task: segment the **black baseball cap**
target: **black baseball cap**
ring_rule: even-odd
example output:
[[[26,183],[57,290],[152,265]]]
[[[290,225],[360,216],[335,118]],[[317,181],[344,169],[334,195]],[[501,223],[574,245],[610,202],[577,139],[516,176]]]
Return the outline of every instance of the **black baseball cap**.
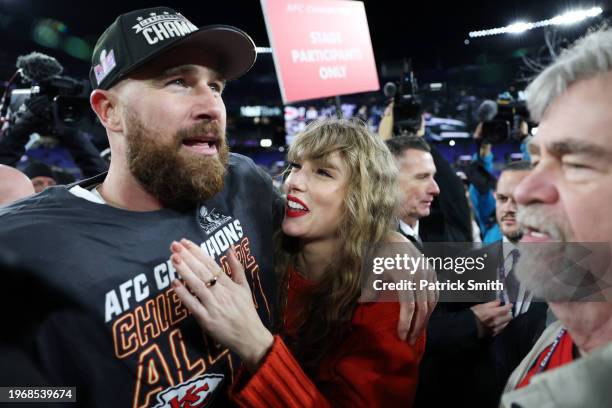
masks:
[[[257,55],[255,45],[249,35],[236,27],[225,25],[212,25],[198,28],[181,14],[168,7],[156,7],[133,11],[120,15],[97,40],[92,57],[92,66],[90,70],[90,80],[94,89],[108,89],[121,80],[129,73],[176,46],[188,44],[197,46],[204,53],[211,54],[217,59],[217,64],[214,68],[226,79],[234,79],[246,73],[253,65]]]
[[[37,177],[47,177],[51,178],[55,180],[56,178],[54,173],[51,167],[46,164],[42,162],[34,161],[27,165],[23,171],[30,179]]]

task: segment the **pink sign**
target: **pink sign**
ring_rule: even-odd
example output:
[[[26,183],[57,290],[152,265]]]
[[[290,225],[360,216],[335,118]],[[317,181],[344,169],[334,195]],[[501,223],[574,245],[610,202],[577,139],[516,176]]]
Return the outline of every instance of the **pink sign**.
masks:
[[[338,0],[261,0],[263,10],[284,103],[360,92],[373,91],[380,89],[364,5],[361,1]]]

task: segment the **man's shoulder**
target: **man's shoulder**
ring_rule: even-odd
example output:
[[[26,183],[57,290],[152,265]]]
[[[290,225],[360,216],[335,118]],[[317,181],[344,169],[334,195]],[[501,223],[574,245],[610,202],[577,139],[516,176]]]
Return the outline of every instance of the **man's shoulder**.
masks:
[[[284,209],[284,201],[280,192],[273,184],[271,176],[261,167],[254,163],[252,159],[237,153],[230,153],[229,166],[225,181],[224,190],[225,197],[245,197],[247,202],[254,203],[253,199],[263,206],[268,208],[271,204],[273,217],[273,225],[277,228],[282,220]]]
[[[504,393],[508,393],[515,390],[521,379],[526,375],[529,370],[538,359],[543,351],[552,344],[562,328],[562,324],[558,321],[555,321],[548,326],[540,336],[532,348],[519,364],[514,370],[509,378],[505,387]]]
[[[63,186],[57,186],[53,187],[50,187],[41,192],[14,202],[5,206],[0,206],[0,217],[3,217],[13,215],[46,207],[51,206],[57,201],[61,201],[60,196],[57,194],[59,189],[67,189]]]
[[[229,157],[228,176],[228,180],[229,184],[239,183],[242,184],[251,184],[271,186],[272,182],[271,178],[264,169],[259,166],[250,158],[237,153],[231,153]]]
[[[250,158],[241,154],[237,153],[230,153],[229,158],[229,170],[234,172],[255,173],[259,174],[261,172],[261,168]]]
[[[527,386],[517,389],[516,386],[543,353],[559,334],[562,324],[558,321],[553,323],[547,328],[533,348],[512,374],[504,390],[500,406],[505,408],[515,406],[562,406],[561,402],[576,401],[576,404],[565,404],[564,406],[610,407],[612,402],[612,391],[608,385],[612,370],[612,342],[553,370],[549,370],[536,375]]]
[[[485,249],[496,250],[494,251],[499,251],[503,249],[504,241],[503,243],[502,239],[496,239],[498,240],[493,240],[486,242],[484,242],[480,243],[480,247]]]
[[[74,213],[72,204],[75,200],[73,199],[65,186],[50,187],[39,193],[0,208],[0,233],[6,233],[12,231],[18,230],[24,227],[32,227],[46,222],[54,218],[61,213],[69,214]]]

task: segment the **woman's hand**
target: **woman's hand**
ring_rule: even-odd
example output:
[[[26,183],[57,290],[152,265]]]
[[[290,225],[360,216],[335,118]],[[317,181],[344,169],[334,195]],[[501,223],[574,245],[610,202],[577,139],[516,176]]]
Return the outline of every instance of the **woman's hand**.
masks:
[[[273,336],[263,324],[256,311],[251,292],[242,267],[233,250],[228,251],[228,258],[231,271],[231,278],[208,256],[192,242],[184,239],[179,243],[174,241],[171,246],[173,264],[185,283],[173,279],[172,285],[177,295],[194,316],[202,329],[220,343],[228,347],[238,354],[249,370],[254,371],[273,344]]]

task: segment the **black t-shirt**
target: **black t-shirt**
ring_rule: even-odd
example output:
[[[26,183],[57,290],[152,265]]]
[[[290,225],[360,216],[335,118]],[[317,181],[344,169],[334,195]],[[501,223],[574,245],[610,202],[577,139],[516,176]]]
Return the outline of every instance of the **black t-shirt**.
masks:
[[[51,385],[77,386],[77,397],[83,406],[116,407],[167,407],[206,406],[205,400],[219,406],[228,404],[227,390],[240,363],[236,355],[204,335],[170,286],[171,279],[177,275],[169,259],[171,241],[187,238],[198,244],[221,264],[226,265],[225,253],[231,245],[235,245],[251,287],[259,315],[266,326],[271,327],[276,282],[273,273],[272,233],[278,222],[279,197],[269,178],[248,158],[232,153],[223,191],[191,211],[181,212],[166,208],[149,212],[133,212],[91,202],[73,195],[66,187],[55,187],[5,208],[0,208],[0,241],[5,252],[15,255],[17,267],[5,267],[2,273],[5,283],[2,287],[3,342],[22,348]],[[103,181],[102,175],[81,184],[86,188]]]

